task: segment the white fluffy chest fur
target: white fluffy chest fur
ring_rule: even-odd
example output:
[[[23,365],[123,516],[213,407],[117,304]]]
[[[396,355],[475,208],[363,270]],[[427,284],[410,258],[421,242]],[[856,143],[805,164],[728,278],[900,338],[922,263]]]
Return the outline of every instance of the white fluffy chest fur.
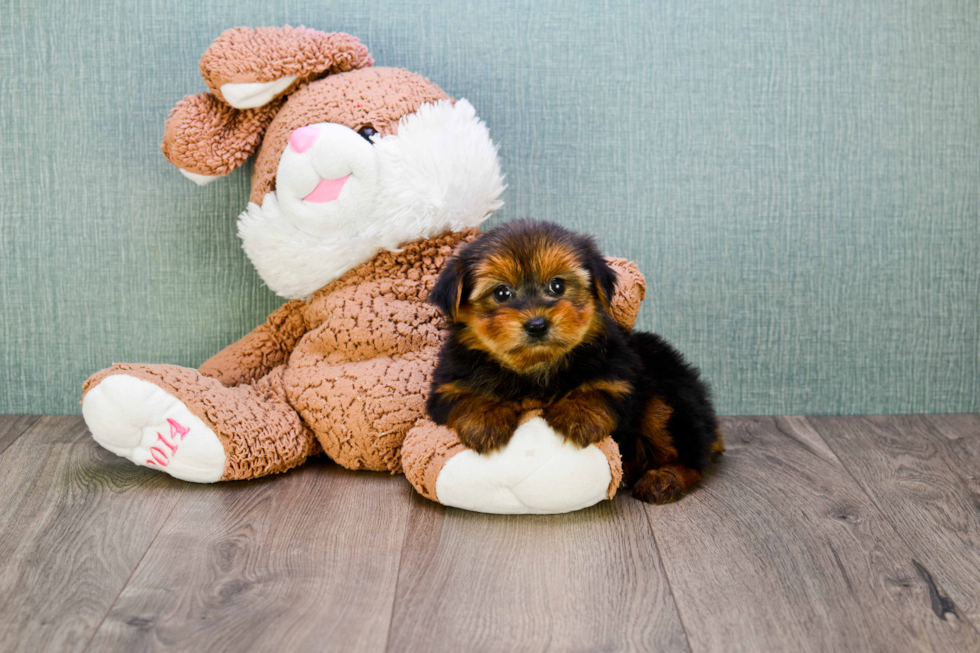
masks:
[[[321,132],[314,146],[286,147],[277,174],[277,191],[268,193],[260,206],[252,202],[239,217],[238,230],[245,251],[266,284],[279,295],[290,299],[305,298],[383,249],[393,250],[403,243],[476,226],[501,207],[504,187],[495,147],[484,124],[467,101],[429,103],[400,121],[397,135],[372,139],[372,145],[343,132],[348,128],[330,124],[315,125]],[[310,201],[319,182],[348,178],[338,197],[328,202]]]

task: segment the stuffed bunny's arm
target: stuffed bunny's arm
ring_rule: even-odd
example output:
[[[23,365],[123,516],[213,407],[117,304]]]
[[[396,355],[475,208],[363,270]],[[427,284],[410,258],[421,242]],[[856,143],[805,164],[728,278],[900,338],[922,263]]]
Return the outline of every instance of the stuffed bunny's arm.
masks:
[[[303,313],[307,303],[299,299],[288,302],[272,313],[262,325],[208,359],[199,369],[200,373],[218,380],[227,387],[250,383],[265,376],[274,368],[285,363],[299,340],[309,330]]]

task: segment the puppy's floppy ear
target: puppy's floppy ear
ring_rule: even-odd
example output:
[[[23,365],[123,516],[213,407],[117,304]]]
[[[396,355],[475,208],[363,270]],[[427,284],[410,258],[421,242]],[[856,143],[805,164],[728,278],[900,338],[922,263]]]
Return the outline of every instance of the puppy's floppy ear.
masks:
[[[428,302],[437,306],[448,318],[455,321],[463,296],[466,266],[459,256],[453,256],[445,264],[427,300]]]
[[[593,290],[600,302],[607,312],[611,310],[612,299],[615,292],[617,281],[617,274],[609,265],[604,257],[595,250],[589,256],[586,266],[592,278]]]

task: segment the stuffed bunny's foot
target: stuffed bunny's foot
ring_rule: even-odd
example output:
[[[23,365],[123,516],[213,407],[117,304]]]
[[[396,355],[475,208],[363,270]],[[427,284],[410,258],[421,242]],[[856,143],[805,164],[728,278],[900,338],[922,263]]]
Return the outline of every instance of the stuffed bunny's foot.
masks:
[[[540,416],[532,416],[516,429],[509,443],[501,450],[483,456],[464,446],[455,431],[422,419],[408,435],[401,450],[406,476],[421,494],[442,504],[479,512],[511,514],[550,514],[574,511],[593,505],[614,495],[623,475],[618,447],[609,437],[594,445],[579,449],[553,430]]]
[[[153,383],[126,374],[114,374],[104,379],[84,395],[82,411],[84,418],[96,441],[106,449],[139,465],[162,471],[178,479],[195,482],[208,483],[220,480],[225,470],[226,454],[219,437],[181,401]]]

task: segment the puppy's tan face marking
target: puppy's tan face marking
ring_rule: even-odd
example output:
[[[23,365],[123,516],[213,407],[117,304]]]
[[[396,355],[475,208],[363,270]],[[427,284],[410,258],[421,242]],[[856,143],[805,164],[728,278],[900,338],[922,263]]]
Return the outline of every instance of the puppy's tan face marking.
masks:
[[[538,278],[546,281],[556,277],[572,276],[576,280],[583,283],[586,288],[590,282],[589,274],[581,264],[578,253],[566,246],[559,243],[543,242],[533,251],[530,268]]]
[[[458,336],[467,347],[488,353],[505,367],[524,374],[546,372],[558,365],[566,354],[601,331],[602,321],[592,290],[593,281],[574,247],[544,238],[533,241],[503,242],[473,267],[472,290],[463,300],[456,321],[467,326]],[[534,330],[535,319],[539,328]]]

